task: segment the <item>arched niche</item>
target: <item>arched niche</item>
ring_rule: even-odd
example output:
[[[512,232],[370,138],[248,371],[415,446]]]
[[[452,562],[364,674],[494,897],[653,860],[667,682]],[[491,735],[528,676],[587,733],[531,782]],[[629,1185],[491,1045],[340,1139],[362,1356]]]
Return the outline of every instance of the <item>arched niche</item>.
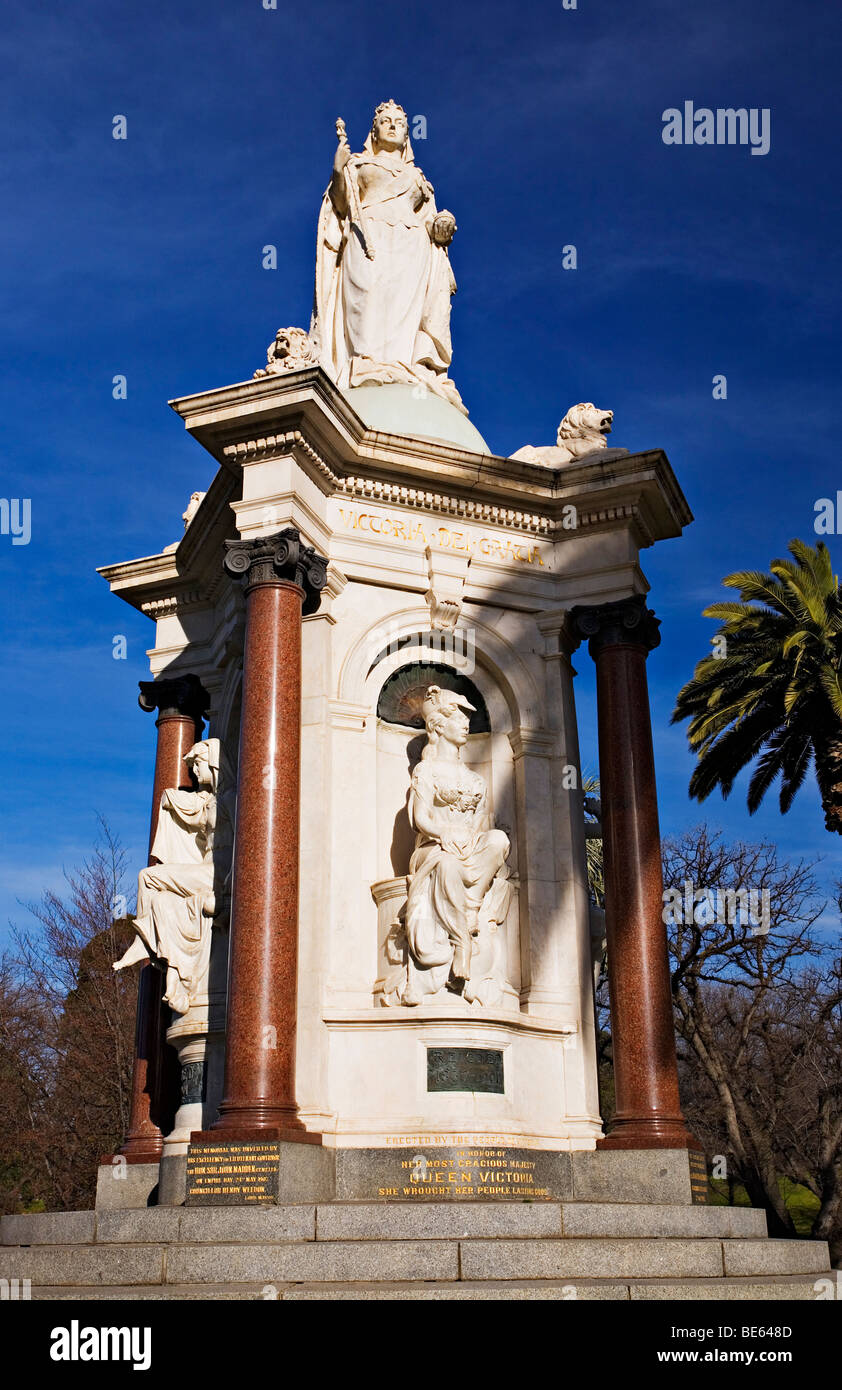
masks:
[[[394,876],[406,875],[416,839],[409,822],[407,808],[410,780],[426,741],[421,706],[428,687],[435,685],[464,696],[471,704],[469,737],[462,755],[464,761],[482,775],[488,783],[492,813],[495,807],[494,791],[495,775],[491,719],[483,692],[470,676],[443,661],[425,659],[423,644],[418,652],[406,647],[403,654],[415,657],[396,668],[384,680],[377,695],[377,773],[378,807],[386,810],[378,816],[380,833],[384,833],[390,808],[394,808],[391,828],[389,855]],[[511,760],[500,747],[507,766]]]
[[[517,649],[496,630],[472,616],[460,622],[453,634],[431,633],[429,611],[425,606],[416,606],[378,619],[359,635],[344,654],[338,680],[337,696],[341,701],[375,710],[380,688],[388,675],[414,659],[441,660],[458,671],[469,675],[482,692],[488,706],[492,728],[528,729],[544,727],[545,713],[542,694]],[[448,638],[455,656],[448,660]]]

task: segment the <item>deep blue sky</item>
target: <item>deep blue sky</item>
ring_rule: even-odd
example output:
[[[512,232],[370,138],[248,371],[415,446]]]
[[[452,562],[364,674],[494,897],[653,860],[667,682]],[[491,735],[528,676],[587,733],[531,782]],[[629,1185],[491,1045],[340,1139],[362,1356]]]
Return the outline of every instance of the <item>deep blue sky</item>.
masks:
[[[561,413],[579,399],[615,409],[614,444],[666,449],[697,518],[686,535],[642,555],[664,639],[650,663],[663,830],[714,820],[732,835],[773,837],[789,854],[823,854],[825,882],[842,872],[842,845],[826,834],[812,786],[782,819],[773,800],[750,820],[741,790],[697,808],[685,795],[691,766],[683,729],[667,727],[674,697],[714,631],[699,613],[730,569],[766,566],[794,534],[813,540],[814,501],[842,486],[834,426],[839,415],[839,123],[840,19],[826,0],[712,0],[691,7],[682,0],[579,0],[579,8],[466,0],[455,6],[326,3],[264,10],[260,0],[79,0],[61,5],[30,0],[7,10],[0,35],[2,135],[2,496],[32,498],[33,534],[27,547],[0,536],[4,631],[0,718],[3,735],[3,848],[0,863],[0,942],[19,899],[37,896],[91,849],[97,810],[106,815],[139,867],[145,856],[155,728],[135,703],[153,625],[111,595],[94,566],[155,552],[181,533],[180,515],[191,491],[209,484],[213,464],[167,407],[167,399],[250,377],[278,324],[309,322],[317,209],[333,156],[337,114],[359,149],[375,103],[391,95],[429,123],[415,156],[456,218],[453,375],[478,427],[498,454],[552,437]],[[771,152],[760,158],[744,147],[665,147],[661,138],[663,109],[684,104],[771,108]],[[580,654],[579,704],[584,760],[596,767],[591,661]],[[279,270],[261,269],[263,244],[279,245]],[[580,268],[562,270],[561,247],[576,244]],[[128,400],[111,399],[114,374],[127,374]],[[728,400],[712,399],[714,374],[727,374]],[[112,140],[113,115],[127,116],[128,140]],[[112,638],[127,635],[128,660],[112,660]]]

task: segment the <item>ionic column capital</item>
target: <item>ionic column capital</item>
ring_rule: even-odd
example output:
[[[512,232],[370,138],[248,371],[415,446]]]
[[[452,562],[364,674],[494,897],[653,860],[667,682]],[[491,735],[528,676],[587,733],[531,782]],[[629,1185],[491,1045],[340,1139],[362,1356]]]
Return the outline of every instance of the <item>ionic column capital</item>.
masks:
[[[139,682],[140,693],[138,699],[139,707],[146,712],[159,711],[159,718],[180,716],[192,719],[200,727],[210,703],[210,695],[204,688],[199,677],[193,673],[186,673],[182,675]]]
[[[261,585],[287,583],[294,584],[303,591],[303,614],[308,615],[318,610],[321,592],[327,581],[327,559],[310,547],[302,543],[299,531],[291,526],[270,536],[251,539],[226,540],[225,569],[232,576],[245,579],[246,593]]]
[[[596,605],[578,605],[570,610],[571,625],[579,641],[589,638],[589,651],[594,660],[605,647],[627,645],[641,647],[648,653],[660,644],[659,621],[651,609],[647,608],[645,595],[639,594],[617,601]]]

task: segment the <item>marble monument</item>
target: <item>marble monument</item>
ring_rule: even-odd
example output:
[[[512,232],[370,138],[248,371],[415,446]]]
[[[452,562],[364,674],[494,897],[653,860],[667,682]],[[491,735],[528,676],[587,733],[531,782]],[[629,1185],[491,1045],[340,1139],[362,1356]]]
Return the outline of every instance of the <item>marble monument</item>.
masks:
[[[368,1164],[369,1184],[384,1156],[487,1150],[555,1156],[575,1150],[693,1146],[680,1112],[657,862],[659,842],[644,661],[658,639],[640,554],[693,519],[664,452],[605,449],[614,416],[585,402],[564,416],[555,446],[495,455],[470,420],[450,375],[453,215],[438,208],[432,185],[414,162],[405,110],[390,100],[378,106],[360,153],[353,153],[340,120],[332,174],[318,218],[315,306],[310,328],[280,328],[253,378],[170,402],[216,467],[177,547],[101,570],[115,593],[153,620],[156,635],[142,705],[159,711],[151,861],[140,877],[136,941],[119,965],[144,958],[132,1118],[123,1153],[161,1181],[162,1201],[184,1201],[186,1165],[228,1146],[278,1144],[312,1165]],[[617,1117],[608,1135],[600,1118],[593,992],[594,949],[601,950],[604,916],[589,894],[573,656],[584,640],[596,662],[608,957],[614,1022]],[[183,1090],[174,1127],[164,1061],[171,1046],[181,1054]]]

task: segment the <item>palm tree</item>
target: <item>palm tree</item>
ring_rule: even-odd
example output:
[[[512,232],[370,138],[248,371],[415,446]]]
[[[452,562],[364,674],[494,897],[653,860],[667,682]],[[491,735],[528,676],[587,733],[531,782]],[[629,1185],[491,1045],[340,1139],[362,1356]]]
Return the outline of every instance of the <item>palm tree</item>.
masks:
[[[584,798],[586,845],[586,863],[589,893],[594,906],[603,908],[605,895],[601,817],[600,784],[599,778],[589,774],[584,774],[582,782],[582,790]]]
[[[726,798],[740,770],[756,759],[747,794],[748,811],[753,814],[776,778],[780,775],[780,809],[787,812],[813,761],[827,829],[842,834],[842,597],[826,545],[820,541],[814,549],[800,540],[791,541],[788,548],[794,560],[774,559],[770,574],[745,570],[725,577],[723,585],[740,591],[740,602],[717,602],[705,609],[703,615],[723,621],[711,654],[697,664],[694,675],[679,693],[671,722],[689,719],[688,742],[699,758],[688,787],[691,796],[702,802],[718,785]]]

